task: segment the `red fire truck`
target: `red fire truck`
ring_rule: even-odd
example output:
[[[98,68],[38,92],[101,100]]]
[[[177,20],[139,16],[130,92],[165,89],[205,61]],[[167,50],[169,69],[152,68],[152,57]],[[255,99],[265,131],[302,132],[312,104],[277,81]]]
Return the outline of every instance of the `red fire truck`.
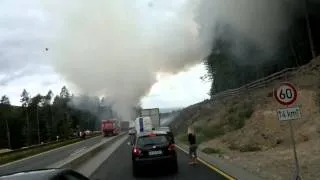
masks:
[[[102,120],[101,127],[101,131],[104,137],[105,136],[110,136],[117,135],[121,132],[120,131],[119,121],[118,121],[114,119],[109,119],[111,120]]]

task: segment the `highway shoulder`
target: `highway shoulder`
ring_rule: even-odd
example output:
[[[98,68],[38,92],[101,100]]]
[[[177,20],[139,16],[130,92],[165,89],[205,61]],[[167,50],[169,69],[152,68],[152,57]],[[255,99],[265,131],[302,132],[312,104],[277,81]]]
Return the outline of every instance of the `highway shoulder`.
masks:
[[[242,179],[259,180],[263,180],[259,177],[251,173],[246,171],[240,167],[235,166],[223,161],[223,160],[217,158],[206,154],[200,151],[197,152],[198,156],[198,160],[205,165],[216,172],[224,177],[229,180]],[[188,146],[178,142],[177,147],[185,153],[188,153]]]

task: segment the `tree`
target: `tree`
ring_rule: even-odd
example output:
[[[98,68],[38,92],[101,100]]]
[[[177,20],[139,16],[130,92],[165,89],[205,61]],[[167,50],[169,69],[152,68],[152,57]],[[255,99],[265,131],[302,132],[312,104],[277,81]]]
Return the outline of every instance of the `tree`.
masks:
[[[8,148],[12,149],[11,148],[11,141],[10,130],[8,122],[8,117],[4,115],[10,113],[10,102],[9,98],[5,95],[4,95],[1,97],[0,104],[2,107],[3,112],[1,112],[1,115],[5,122],[7,135]]]
[[[85,98],[73,95],[71,96],[68,89],[64,86],[58,96],[54,97],[52,92],[50,89],[47,94],[43,96],[40,94],[30,97],[28,92],[24,89],[21,95],[20,101],[23,106],[12,106],[7,96],[0,97],[0,148],[8,148],[16,149],[28,145],[38,144],[40,142],[46,142],[54,140],[56,136],[62,137],[60,139],[68,139],[80,126],[82,130],[90,129],[91,130],[95,130],[99,128],[97,125],[98,121],[99,106],[99,98],[97,97],[86,96]],[[71,105],[74,100],[79,98],[84,100],[81,105],[86,108],[81,108]],[[105,108],[109,109],[109,105]],[[52,103],[53,96],[54,98]]]
[[[63,86],[60,93],[60,97],[66,99],[70,98],[70,94],[68,89],[65,87],[67,86]]]
[[[210,93],[211,97],[217,93],[230,89],[237,88],[243,85],[287,68],[301,66],[310,62],[310,60],[316,55],[316,52],[320,52],[320,41],[311,41],[320,39],[320,35],[316,33],[311,34],[311,32],[319,32],[320,26],[316,25],[320,23],[319,14],[319,8],[309,9],[311,12],[305,11],[305,14],[300,16],[296,16],[293,22],[284,32],[280,33],[277,39],[277,46],[273,49],[264,49],[262,48],[244,33],[238,32],[230,26],[217,25],[215,32],[219,32],[214,36],[212,48],[211,52],[204,61],[208,73],[207,78],[208,76],[212,83]],[[307,22],[310,15],[309,23]]]
[[[43,98],[43,104],[44,111],[46,115],[45,117],[46,121],[45,125],[46,125],[47,132],[45,136],[50,139],[53,138],[54,138],[53,135],[52,127],[53,125],[53,115],[51,101],[52,101],[53,93],[50,89],[47,94]]]
[[[35,97],[31,98],[30,107],[31,108],[31,112],[36,112],[34,113],[35,115],[36,123],[37,129],[36,127],[38,141],[37,141],[39,145],[41,143],[40,126],[39,111],[39,107],[42,103],[43,105],[44,100],[43,96],[42,96],[39,94],[38,93]]]
[[[24,89],[21,95],[21,97],[20,102],[22,103],[22,107],[23,107],[25,112],[26,126],[25,134],[27,139],[26,143],[28,144],[26,145],[30,145],[31,141],[31,136],[30,127],[29,116],[28,109],[30,101],[30,97],[28,92]]]
[[[69,90],[65,87],[67,86],[63,86],[61,90],[59,99],[60,101],[61,114],[59,115],[62,115],[61,123],[62,127],[61,132],[63,136],[64,137],[68,137],[71,133],[72,129],[71,125],[72,123],[70,117],[70,109],[68,106],[68,104],[70,100],[70,95]],[[71,132],[70,130],[71,128]]]

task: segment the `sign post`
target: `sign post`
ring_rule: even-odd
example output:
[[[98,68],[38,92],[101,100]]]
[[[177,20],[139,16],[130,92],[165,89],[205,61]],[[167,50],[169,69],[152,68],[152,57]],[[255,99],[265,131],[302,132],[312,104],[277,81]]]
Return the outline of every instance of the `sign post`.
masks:
[[[296,101],[297,97],[297,91],[295,87],[290,83],[286,82],[282,83],[281,83],[279,87],[275,89],[274,90],[274,96],[277,101],[282,105],[286,106],[288,108],[279,109],[278,108],[277,113],[279,121],[289,121],[290,131],[291,140],[293,148],[294,157],[295,165],[295,169],[294,180],[301,180],[300,170],[296,149],[296,145],[295,141],[293,128],[292,124],[292,120],[299,119],[301,118],[300,108],[298,107],[288,107],[291,105]]]

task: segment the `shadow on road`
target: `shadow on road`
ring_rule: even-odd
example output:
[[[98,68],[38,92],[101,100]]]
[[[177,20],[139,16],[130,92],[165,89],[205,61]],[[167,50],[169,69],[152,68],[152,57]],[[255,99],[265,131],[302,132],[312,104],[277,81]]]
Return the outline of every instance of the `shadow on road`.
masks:
[[[179,172],[177,173],[170,172],[170,170],[168,168],[159,166],[152,166],[154,167],[147,168],[142,171],[142,173],[140,173],[138,177],[135,177],[135,179],[159,179],[163,180],[164,179],[171,179],[177,175],[178,175]]]

